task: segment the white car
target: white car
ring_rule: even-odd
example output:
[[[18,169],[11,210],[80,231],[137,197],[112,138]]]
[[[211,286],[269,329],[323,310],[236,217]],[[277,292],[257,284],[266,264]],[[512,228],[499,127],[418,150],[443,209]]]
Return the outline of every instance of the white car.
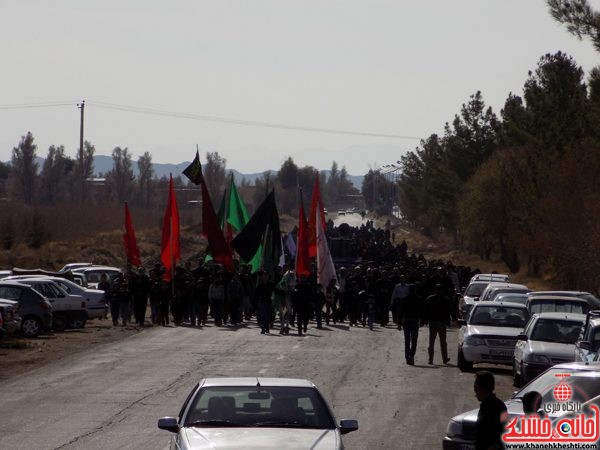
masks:
[[[458,338],[458,351],[457,364],[460,370],[464,372],[472,369],[474,363],[511,364],[517,337],[522,331],[529,319],[529,312],[524,305],[500,302],[479,302],[472,309],[468,319],[459,321],[461,325]]]
[[[524,330],[519,336],[515,348],[513,362],[513,382],[516,387],[522,386],[555,364],[571,362],[575,361],[575,345],[585,319],[585,315],[565,313],[541,313],[533,315]]]
[[[484,291],[481,295],[479,301],[492,301],[495,296],[501,293],[513,292],[514,293],[527,293],[532,291],[526,285],[514,283],[494,282],[490,282],[486,287]]]
[[[73,295],[80,296],[86,301],[87,317],[90,320],[105,317],[109,309],[104,291],[96,289],[85,288],[76,283],[65,278],[41,275],[17,275],[6,278],[8,280],[21,280],[31,278],[47,279],[54,282],[68,294]]]
[[[484,281],[474,280],[476,281],[471,281],[465,290],[462,297],[459,300],[459,307],[460,317],[466,319],[470,311],[473,306],[478,300],[490,281]]]
[[[509,282],[510,278],[508,274],[488,273],[480,273],[482,274],[477,274],[473,276],[470,280],[470,282],[478,281],[497,282]]]
[[[85,286],[89,288],[96,289],[101,279],[102,274],[106,274],[110,282],[117,274],[122,273],[121,269],[115,267],[107,266],[89,266],[87,267],[81,267],[73,269],[72,272],[76,274],[80,274],[84,275],[85,279]]]
[[[28,285],[45,297],[51,304],[53,309],[52,318],[52,328],[57,331],[61,331],[68,327],[73,328],[83,328],[87,321],[88,315],[86,303],[82,296],[69,294],[53,281],[45,278],[34,277],[32,278],[22,278],[15,281]]]
[[[575,349],[575,361],[579,362],[592,363],[598,364],[600,361],[600,310],[592,310],[587,313],[581,332],[576,342]]]
[[[341,420],[338,426],[329,406],[314,384],[306,380],[278,378],[253,378],[208,378],[201,381],[193,390],[182,407],[178,417],[164,417],[158,421],[158,428],[174,433],[170,448],[174,450],[202,449],[211,450],[241,448],[248,450],[275,450],[290,449],[339,450],[343,448],[341,435],[358,429],[358,422],[354,420]]]

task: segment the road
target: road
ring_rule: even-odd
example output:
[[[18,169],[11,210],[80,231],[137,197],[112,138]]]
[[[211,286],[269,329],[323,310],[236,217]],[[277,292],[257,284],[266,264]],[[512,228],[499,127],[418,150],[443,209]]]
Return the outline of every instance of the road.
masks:
[[[443,366],[437,347],[435,365],[427,366],[426,345],[427,329],[422,327],[415,366],[406,366],[403,355],[403,333],[391,327],[370,330],[336,325],[319,330],[311,326],[307,336],[261,335],[258,327],[252,324],[242,328],[221,328],[210,326],[201,329],[166,327],[154,327],[120,341],[72,356],[0,384],[0,449],[163,449],[168,445],[169,433],[156,428],[157,418],[168,415],[175,416],[189,392],[200,378],[207,376],[265,376],[306,378],[313,381],[332,405],[338,419],[357,418],[361,429],[344,438],[347,449],[439,449],[450,416],[479,406],[473,394],[473,374],[463,374],[454,365]],[[502,399],[511,392],[508,369],[495,370],[499,384],[497,391]],[[453,328],[448,334],[449,352],[455,362],[457,330]]]

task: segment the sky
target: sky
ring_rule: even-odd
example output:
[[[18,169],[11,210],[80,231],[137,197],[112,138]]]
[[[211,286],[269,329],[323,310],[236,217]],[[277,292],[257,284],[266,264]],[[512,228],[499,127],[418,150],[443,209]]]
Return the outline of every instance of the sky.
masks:
[[[246,173],[277,169],[290,155],[298,165],[329,169],[334,160],[355,176],[394,162],[432,133],[443,134],[443,128],[478,89],[486,102],[498,115],[510,91],[520,96],[529,71],[534,69],[542,55],[560,50],[572,56],[587,74],[600,60],[590,41],[580,41],[551,18],[544,0],[211,0],[86,0],[1,0],[0,30],[2,73],[0,87],[0,160],[9,161],[12,149],[29,130],[34,136],[39,156],[46,157],[49,145],[64,145],[67,155],[75,157],[79,144],[80,112],[76,104],[85,99],[85,138],[96,147],[96,154],[109,155],[116,146],[128,148],[134,160],[147,151],[157,163],[178,163],[192,160],[198,145],[203,162],[207,151],[216,151],[227,160],[227,167]],[[284,127],[327,130],[331,132],[288,129]],[[592,5],[600,10],[600,0],[592,0]]]

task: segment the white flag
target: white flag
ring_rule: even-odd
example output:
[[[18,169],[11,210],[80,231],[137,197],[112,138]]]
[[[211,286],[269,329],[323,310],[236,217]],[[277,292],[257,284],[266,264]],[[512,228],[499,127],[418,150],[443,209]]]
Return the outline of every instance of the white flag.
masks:
[[[297,250],[295,241],[291,232],[289,232],[286,237],[286,239],[285,244],[291,256],[295,259]]]
[[[320,214],[317,214],[316,232],[317,234],[317,266],[318,270],[317,275],[318,283],[322,284],[321,285],[324,292],[332,279],[334,279],[337,286],[337,277],[335,269],[329,249],[325,232],[321,223]]]

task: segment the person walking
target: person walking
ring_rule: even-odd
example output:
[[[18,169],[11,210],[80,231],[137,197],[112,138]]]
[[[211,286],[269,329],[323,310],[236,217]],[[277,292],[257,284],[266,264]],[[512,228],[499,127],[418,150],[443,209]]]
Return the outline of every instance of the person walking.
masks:
[[[399,316],[399,311],[402,300],[409,295],[409,286],[406,282],[406,279],[404,275],[402,275],[398,284],[396,284],[391,295],[390,306],[393,312],[393,315],[396,320],[398,330],[402,329],[402,320]]]
[[[420,321],[422,317],[421,306],[421,299],[416,294],[416,286],[412,285],[406,285],[408,289],[408,294],[402,297],[398,300],[397,317],[399,328],[403,328],[404,332],[405,348],[405,356],[407,364],[414,365],[414,361],[417,345]]]
[[[429,325],[429,348],[428,346],[429,359],[428,363],[432,366],[434,357],[434,346],[437,336],[439,335],[441,353],[443,363],[446,364],[450,361],[447,350],[446,331],[447,324],[452,320],[452,311],[450,299],[445,295],[441,284],[436,284],[434,288],[434,294],[429,296],[425,302],[425,315]]]
[[[261,330],[261,334],[270,334],[270,327],[272,311],[272,306],[271,301],[273,293],[273,284],[269,280],[269,276],[267,272],[262,269],[259,273],[258,283],[254,292],[254,303],[257,304],[258,310],[258,319]]]

